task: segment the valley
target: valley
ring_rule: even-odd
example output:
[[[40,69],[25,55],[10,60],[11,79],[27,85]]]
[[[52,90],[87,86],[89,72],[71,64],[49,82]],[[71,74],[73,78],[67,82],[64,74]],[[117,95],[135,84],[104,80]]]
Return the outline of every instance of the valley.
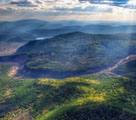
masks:
[[[22,21],[6,22],[0,22],[1,29],[0,30],[0,120],[136,120],[136,42],[136,30],[135,25],[122,25],[118,24],[114,25],[96,24],[70,21],[50,22],[39,20],[20,20]],[[129,31],[131,27],[131,32]]]

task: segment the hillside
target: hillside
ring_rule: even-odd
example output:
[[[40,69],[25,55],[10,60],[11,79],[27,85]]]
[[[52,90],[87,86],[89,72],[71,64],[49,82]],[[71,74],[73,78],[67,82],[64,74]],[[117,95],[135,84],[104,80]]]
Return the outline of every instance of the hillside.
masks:
[[[135,59],[130,59],[136,55],[136,34],[107,34],[103,35],[97,34],[90,34],[79,32],[74,32],[72,33],[59,35],[53,38],[42,40],[33,40],[20,47],[14,55],[2,56],[0,58],[0,119],[3,120],[136,120],[136,98],[135,94],[136,92],[135,67]],[[3,46],[2,44],[3,49],[8,49]],[[105,71],[110,69],[113,71]]]
[[[44,79],[30,79],[12,78],[7,76],[7,72],[8,73],[11,66],[2,64],[0,64],[0,105],[0,119],[3,120],[87,120],[85,119],[94,120],[136,120],[136,107],[135,109],[136,101],[136,96],[134,95],[136,91],[136,81],[131,79],[121,77],[117,77],[116,75],[108,73],[109,74],[105,73],[97,75],[90,75],[78,77],[74,77],[61,80],[42,78]]]
[[[50,76],[49,77],[61,74],[64,78],[68,76],[78,75],[82,74],[86,74],[94,72],[101,71],[100,70],[113,65],[119,61],[119,60],[132,54],[136,54],[136,34],[129,34],[123,35],[125,34],[105,35],[92,35],[84,33],[79,32],[75,32],[73,33],[65,34],[57,36],[53,38],[44,40],[36,41],[31,41],[25,45],[18,49],[17,53],[15,53],[19,55],[22,54],[26,54],[32,57],[30,57],[30,58],[25,65],[25,70],[20,71],[25,73],[23,74],[29,74],[30,70],[34,74],[39,74],[40,77],[42,73],[46,73]]]
[[[24,43],[13,42],[9,43],[5,42],[0,42],[0,56],[9,55],[10,55],[16,52],[18,48],[22,46],[23,44]]]
[[[113,72],[122,76],[128,77],[131,78],[136,79],[136,59],[131,61],[130,61],[121,65],[117,68],[113,70]]]

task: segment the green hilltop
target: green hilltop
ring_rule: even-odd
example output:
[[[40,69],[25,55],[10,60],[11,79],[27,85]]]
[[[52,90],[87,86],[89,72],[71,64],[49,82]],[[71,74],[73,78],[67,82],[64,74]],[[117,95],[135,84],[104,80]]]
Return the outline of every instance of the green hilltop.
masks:
[[[136,90],[136,82],[135,80],[123,77],[119,77],[111,73],[106,73],[94,75],[89,75],[78,77],[73,77],[61,80],[43,78],[33,79],[29,79],[13,78],[9,77],[4,73],[8,73],[10,66],[8,65],[0,65],[1,70],[0,75],[1,75],[0,80],[0,116],[1,120],[13,120],[17,119],[24,120],[79,120],[136,120],[136,98],[135,94]]]

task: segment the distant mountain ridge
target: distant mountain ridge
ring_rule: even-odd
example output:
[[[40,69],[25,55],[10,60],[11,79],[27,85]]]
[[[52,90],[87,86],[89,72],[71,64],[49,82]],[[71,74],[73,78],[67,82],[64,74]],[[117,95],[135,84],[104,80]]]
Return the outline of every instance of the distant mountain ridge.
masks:
[[[34,30],[45,30],[46,33],[46,30],[53,30],[51,31],[58,30],[69,30],[71,31],[69,32],[73,32],[77,31],[90,33],[95,34],[105,34],[124,33],[122,32],[129,33],[136,32],[136,25],[117,25],[117,26],[110,24],[101,24],[99,23],[95,24],[87,23],[76,21],[70,21],[68,22],[64,21],[64,23],[58,22],[51,22],[39,20],[31,19],[33,20],[22,20],[11,22],[6,21],[4,22],[0,22],[0,33],[14,33],[15,35],[15,32],[20,33],[26,33],[30,32]]]
[[[117,26],[115,27],[107,25],[87,25],[85,26],[66,26],[61,28],[55,29],[37,29],[32,31],[32,34],[34,34],[38,36],[40,35],[43,36],[56,36],[56,35],[68,33],[73,32],[82,32],[92,34],[116,34],[131,33],[135,33],[136,31],[136,25],[131,25],[133,26],[127,25],[129,26],[125,25],[127,26]]]
[[[53,37],[57,35],[74,32],[78,32],[76,31],[92,34],[114,34],[131,33],[135,33],[136,31],[136,25],[127,24],[125,25],[112,23],[105,24],[107,23],[96,23],[75,21],[53,21],[47,22],[49,21],[45,21],[39,20],[32,19],[28,20],[22,20],[10,22],[6,21],[2,22],[0,22],[0,41],[11,42],[15,39],[19,37],[18,42],[24,42],[29,41],[35,39],[39,37]]]

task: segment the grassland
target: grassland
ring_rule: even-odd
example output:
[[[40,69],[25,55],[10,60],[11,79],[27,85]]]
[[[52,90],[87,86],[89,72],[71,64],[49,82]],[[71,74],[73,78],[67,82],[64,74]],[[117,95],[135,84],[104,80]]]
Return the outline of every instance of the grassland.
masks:
[[[135,94],[136,90],[136,80],[124,77],[119,77],[111,73],[105,73],[97,75],[89,75],[85,76],[68,78],[63,80],[49,79],[31,79],[11,78],[6,75],[10,67],[9,65],[0,65],[0,120],[29,120],[33,119],[34,120],[136,120],[136,98]]]

